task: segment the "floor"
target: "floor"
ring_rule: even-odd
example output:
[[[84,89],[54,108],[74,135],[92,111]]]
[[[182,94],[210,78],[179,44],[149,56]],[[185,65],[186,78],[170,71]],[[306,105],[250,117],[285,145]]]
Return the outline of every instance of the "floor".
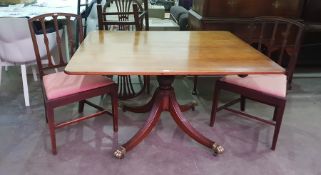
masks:
[[[293,84],[293,90],[288,92],[288,100],[276,151],[270,150],[272,140],[273,128],[257,122],[237,117],[233,114],[225,111],[219,112],[214,128],[208,126],[211,107],[211,98],[215,77],[201,77],[199,81],[198,96],[191,96],[192,84],[192,77],[178,77],[175,82],[175,86],[178,100],[183,103],[195,100],[198,104],[195,111],[190,111],[183,113],[193,126],[206,136],[224,146],[225,154],[215,157],[209,149],[193,141],[178,128],[168,113],[164,112],[157,127],[144,142],[131,151],[127,153],[125,158],[121,160],[115,159],[112,155],[113,150],[119,145],[127,141],[146,120],[147,114],[137,114],[120,111],[119,122],[119,133],[112,133],[112,118],[106,115],[58,130],[57,135],[58,154],[55,156],[51,154],[48,130],[45,121],[41,89],[39,82],[34,82],[31,75],[29,76],[31,107],[25,108],[22,91],[22,84],[18,68],[10,68],[7,72],[3,72],[0,91],[0,175],[49,175],[53,174],[76,175],[100,174],[119,175],[148,175],[152,174],[167,175],[181,174],[192,175],[217,174],[231,175],[236,174],[259,175],[311,175],[321,175],[320,150],[321,146],[321,78],[295,78]],[[77,116],[77,103],[56,110],[57,120]],[[272,108],[249,101],[247,110],[268,116],[272,114]],[[149,98],[147,94],[130,101],[120,103],[142,104]],[[221,100],[223,102],[233,98],[234,94],[224,93]],[[96,97],[93,101],[98,101],[101,99]],[[88,107],[86,111],[93,111]]]

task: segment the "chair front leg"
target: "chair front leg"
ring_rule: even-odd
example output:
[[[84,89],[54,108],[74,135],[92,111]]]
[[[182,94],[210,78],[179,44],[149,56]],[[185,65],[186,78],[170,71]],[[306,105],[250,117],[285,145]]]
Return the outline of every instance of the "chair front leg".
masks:
[[[246,98],[242,95],[241,94],[240,103],[240,110],[243,111],[245,110],[246,100]]]
[[[53,108],[47,106],[46,109],[46,111],[48,122],[49,131],[51,140],[52,154],[56,155],[57,153],[56,144],[55,129],[54,112]]]
[[[78,107],[78,112],[81,113],[83,112],[84,108],[85,100],[81,100],[80,102],[79,100]]]
[[[38,81],[36,68],[33,66],[31,66],[32,70],[33,77],[34,81]]]

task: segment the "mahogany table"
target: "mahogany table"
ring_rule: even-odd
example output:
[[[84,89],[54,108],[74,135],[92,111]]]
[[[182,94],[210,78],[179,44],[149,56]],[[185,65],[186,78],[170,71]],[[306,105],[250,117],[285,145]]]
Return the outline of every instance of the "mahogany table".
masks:
[[[277,74],[284,73],[284,69],[231,33],[224,31],[161,31],[123,32],[95,31],[88,35],[78,49],[65,69],[65,73],[78,75],[156,75],[159,86],[156,90],[151,100],[145,105],[138,107],[131,107],[125,106],[124,110],[136,112],[146,112],[150,111],[149,117],[143,127],[127,142],[121,146],[114,152],[114,156],[118,158],[123,158],[128,151],[132,149],[146,137],[156,125],[159,120],[162,111],[169,111],[177,124],[185,133],[201,144],[209,148],[213,149],[214,153],[218,154],[224,151],[223,147],[204,136],[194,128],[184,117],[182,112],[194,108],[194,104],[179,105],[176,99],[174,90],[172,84],[176,75],[222,75],[237,74],[241,75],[246,74]]]

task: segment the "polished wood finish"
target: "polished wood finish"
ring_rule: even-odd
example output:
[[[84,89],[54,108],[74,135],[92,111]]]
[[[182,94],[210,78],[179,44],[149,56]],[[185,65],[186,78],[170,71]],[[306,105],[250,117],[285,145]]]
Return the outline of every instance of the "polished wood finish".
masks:
[[[106,30],[129,31],[136,31],[149,30],[148,9],[148,4],[147,0],[142,1],[144,4],[144,8],[141,3],[135,0],[114,0],[113,3],[115,4],[117,11],[115,12],[108,12],[107,9],[103,10],[103,4],[97,4],[98,22],[99,30]],[[118,75],[117,79],[118,89],[118,95],[121,100],[124,100],[136,97],[142,93],[147,89],[148,94],[150,90],[150,76],[144,76],[144,80],[143,85],[141,89],[137,91],[134,88],[132,81],[133,76],[123,75]],[[138,75],[140,81],[142,76]],[[145,25],[143,25],[143,20],[145,20]]]
[[[147,75],[157,75],[159,86],[155,92],[150,102],[145,105],[138,107],[131,107],[125,106],[123,109],[135,112],[146,112],[150,111],[149,117],[144,125],[131,139],[116,150],[113,154],[118,158],[123,158],[126,152],[132,149],[142,141],[152,130],[159,120],[162,111],[169,111],[177,124],[182,130],[195,140],[201,144],[212,149],[215,154],[222,153],[223,149],[218,144],[199,133],[184,117],[182,111],[194,108],[194,104],[179,105],[175,97],[175,93],[172,84],[176,75],[213,75],[269,73],[276,74],[284,73],[284,69],[256,50],[229,32],[190,32],[186,31],[176,32],[118,32],[101,31],[97,32],[92,32],[83,42],[67,66],[65,71],[70,74],[101,75],[134,75],[138,74]],[[89,54],[93,60],[88,59]]]
[[[124,108],[125,112],[127,110],[134,112],[146,112],[151,111],[149,117],[144,125],[129,141],[121,146],[126,149],[126,152],[130,150],[142,141],[152,130],[156,125],[160,118],[161,112],[165,111],[169,111],[174,120],[181,129],[191,137],[198,142],[206,147],[211,148],[216,143],[204,136],[200,133],[194,128],[192,126],[188,121],[184,119],[182,112],[190,109],[194,109],[194,104],[180,105],[177,102],[172,84],[175,78],[174,76],[158,76],[157,78],[159,86],[156,90],[152,99],[146,105],[134,108],[125,106]]]
[[[45,14],[31,18],[28,21],[35,53],[39,72],[41,81],[45,75],[53,73],[55,69],[62,68],[67,64],[64,52],[65,48],[69,47],[70,55],[73,55],[79,45],[83,40],[83,33],[82,20],[80,16],[74,14],[64,13],[48,13],[50,14]],[[53,154],[57,154],[55,130],[62,127],[77,123],[81,121],[101,115],[106,113],[112,115],[113,119],[113,129],[116,133],[118,130],[118,108],[117,85],[113,83],[84,91],[82,92],[73,93],[58,98],[48,99],[45,88],[42,82],[42,87],[45,109],[46,118],[50,133],[52,152]],[[78,112],[82,113],[84,109],[84,103],[95,108],[100,111],[92,114],[56,124],[54,117],[54,109],[75,102],[79,102]],[[111,96],[112,110],[111,112],[101,107],[86,100],[87,99],[98,96],[106,95],[106,94]],[[49,43],[48,37],[53,34],[55,34],[57,45],[58,64],[53,59],[54,52],[50,48],[51,43]],[[46,58],[48,61],[48,65],[43,65],[38,46],[44,44],[46,45]],[[61,24],[66,26],[66,33],[68,42],[62,42],[60,23]],[[40,32],[43,32],[43,39],[38,37],[35,32],[35,23],[40,23],[41,27]],[[54,25],[54,26],[44,24],[50,20]],[[66,45],[62,44],[64,43],[69,43]],[[77,24],[74,27],[73,24]]]
[[[275,151],[278,136],[281,125],[286,102],[286,98],[264,93],[263,92],[220,80],[217,80],[214,93],[210,125],[213,127],[217,111],[224,109],[238,114],[242,116],[260,121],[267,124],[275,126],[273,140],[271,149]],[[286,69],[287,82],[288,88],[291,88],[291,84],[293,73],[297,60],[303,33],[304,31],[304,25],[296,21],[279,17],[260,17],[252,19],[251,23],[251,27],[249,30],[249,36],[245,40],[261,52],[274,59],[279,64],[285,67]],[[245,108],[245,99],[249,99],[275,107],[273,118],[269,120],[249,114],[244,112]],[[218,108],[218,97],[221,90],[225,90],[240,94],[241,95],[240,102],[240,111],[228,107],[235,104],[235,100]]]
[[[177,31],[121,32],[97,31],[89,34],[74,55],[65,70],[68,74],[109,75],[216,75],[239,74],[278,74],[285,70],[263,54],[251,47],[243,41],[231,33],[223,31]]]

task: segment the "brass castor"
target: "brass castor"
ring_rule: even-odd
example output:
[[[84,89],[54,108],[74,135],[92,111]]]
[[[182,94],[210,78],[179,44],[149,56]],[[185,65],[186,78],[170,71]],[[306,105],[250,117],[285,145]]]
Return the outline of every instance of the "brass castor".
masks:
[[[216,143],[214,143],[212,147],[212,149],[214,152],[214,156],[218,156],[216,155],[221,154],[224,152],[224,148],[220,145],[219,145]]]
[[[115,158],[116,157],[118,159],[123,159],[125,157],[126,149],[124,147],[120,146],[119,148],[115,150],[113,154]]]

